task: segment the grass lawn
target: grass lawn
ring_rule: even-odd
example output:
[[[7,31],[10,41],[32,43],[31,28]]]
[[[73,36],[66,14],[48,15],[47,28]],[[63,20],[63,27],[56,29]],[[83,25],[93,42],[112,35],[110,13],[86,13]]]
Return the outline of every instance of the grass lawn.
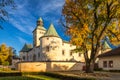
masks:
[[[25,75],[28,77],[37,79],[48,80],[61,80],[61,79],[50,77],[43,75]]]
[[[21,76],[9,77],[0,77],[0,80],[61,80],[59,79],[50,77],[42,75],[28,75],[26,76]]]

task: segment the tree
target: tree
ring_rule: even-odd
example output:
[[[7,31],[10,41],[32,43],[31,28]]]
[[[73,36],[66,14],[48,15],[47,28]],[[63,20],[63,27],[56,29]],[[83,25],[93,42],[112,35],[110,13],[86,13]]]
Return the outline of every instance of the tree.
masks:
[[[15,8],[16,6],[14,2],[14,0],[0,0],[0,23],[1,23],[7,20],[8,18],[8,10],[7,12],[8,8],[8,7]],[[3,28],[0,24],[0,28],[3,29]]]
[[[5,71],[4,66],[8,66],[7,67],[8,70],[9,62],[8,61],[4,61],[2,64],[3,66],[3,71],[4,69]]]
[[[94,64],[97,57],[102,46],[101,44],[103,39],[107,36],[108,38],[109,36],[110,41],[114,42],[115,41],[119,41],[120,39],[120,0],[66,0],[64,5],[63,8],[62,13],[65,19],[66,23],[65,25],[67,34],[72,37],[70,41],[71,43],[76,45],[77,47],[75,50],[79,52],[81,52],[82,51],[84,55],[86,66],[86,72],[93,72],[94,70]],[[87,53],[90,51],[90,54]]]
[[[7,47],[5,44],[1,44],[3,45],[0,45],[0,64],[2,64],[6,61],[7,61],[11,64],[12,63],[12,59],[13,51],[11,47]]]

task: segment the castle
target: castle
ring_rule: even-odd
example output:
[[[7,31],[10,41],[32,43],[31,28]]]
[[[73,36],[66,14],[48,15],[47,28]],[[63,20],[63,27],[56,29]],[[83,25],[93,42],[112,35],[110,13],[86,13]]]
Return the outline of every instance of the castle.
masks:
[[[83,55],[80,54],[82,53],[73,53],[75,52],[71,51],[77,47],[73,45],[66,41],[62,40],[60,36],[58,34],[53,24],[51,24],[49,28],[48,29],[48,30],[45,29],[42,18],[39,18],[37,21],[37,25],[35,29],[33,31],[33,48],[32,45],[28,44],[25,44],[21,50],[20,53],[20,57],[22,60],[23,61],[75,61],[84,62]]]
[[[62,40],[60,36],[58,34],[53,24],[51,24],[47,30],[44,27],[43,21],[42,18],[39,18],[37,21],[37,25],[35,29],[33,31],[33,45],[27,44],[24,45],[20,52],[20,59],[23,61],[21,61],[17,64],[17,68],[19,71],[26,72],[38,72],[43,71],[41,72],[50,71],[55,71],[78,70],[83,70],[84,66],[85,66],[84,62],[85,62],[83,54],[79,53],[76,53],[72,51],[77,47],[74,45],[73,45],[66,41]],[[103,50],[104,51],[100,50],[99,54],[103,53],[112,49],[111,45],[109,41],[110,40],[106,38],[103,43]],[[101,62],[101,58],[100,61],[97,57],[96,62],[99,63]],[[88,56],[90,56],[90,50],[88,53]]]

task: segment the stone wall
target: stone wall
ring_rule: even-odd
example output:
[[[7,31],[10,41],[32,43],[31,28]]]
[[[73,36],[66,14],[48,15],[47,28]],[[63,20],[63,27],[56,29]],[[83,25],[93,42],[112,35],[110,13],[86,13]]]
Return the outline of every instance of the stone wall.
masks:
[[[18,68],[17,69],[22,72],[39,72],[54,71],[63,71],[78,70],[82,70],[84,65],[86,65],[84,63],[76,62],[64,62],[60,61],[62,62],[55,61],[53,62],[24,62],[18,63]]]

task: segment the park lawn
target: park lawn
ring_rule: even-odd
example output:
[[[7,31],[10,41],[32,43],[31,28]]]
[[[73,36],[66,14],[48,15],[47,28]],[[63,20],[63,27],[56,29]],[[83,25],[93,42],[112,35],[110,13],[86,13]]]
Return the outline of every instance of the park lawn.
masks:
[[[61,80],[59,79],[50,77],[42,75],[27,75],[25,76],[21,76],[9,77],[0,77],[0,80]]]
[[[39,79],[46,80],[61,80],[61,79],[50,77],[43,75],[26,75],[27,77]]]
[[[41,80],[41,79],[29,78],[30,77],[19,76],[16,76],[12,77],[0,77],[0,80]]]

